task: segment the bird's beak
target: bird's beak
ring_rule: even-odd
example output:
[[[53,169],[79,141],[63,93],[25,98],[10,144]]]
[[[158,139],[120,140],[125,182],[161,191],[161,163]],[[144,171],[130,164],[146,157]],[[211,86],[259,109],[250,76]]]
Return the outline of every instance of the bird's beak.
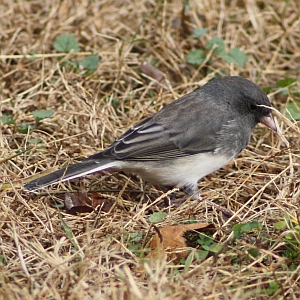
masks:
[[[265,125],[272,130],[276,132],[279,132],[278,128],[271,114],[270,115],[261,117],[260,120],[261,123]]]

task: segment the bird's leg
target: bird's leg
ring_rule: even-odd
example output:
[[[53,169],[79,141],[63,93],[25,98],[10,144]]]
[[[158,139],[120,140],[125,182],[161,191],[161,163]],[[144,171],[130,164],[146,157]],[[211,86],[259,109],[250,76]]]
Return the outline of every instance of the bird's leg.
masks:
[[[185,186],[184,187],[184,191],[187,196],[187,197],[184,198],[182,202],[183,202],[189,197],[191,197],[192,200],[203,200],[199,193],[198,186],[197,184],[192,184],[192,183]],[[206,202],[209,206],[217,208],[215,209],[222,212],[226,215],[230,217],[233,216],[233,213],[224,207],[221,206],[209,200],[205,199]]]
[[[176,194],[175,192],[168,196],[164,197],[164,203],[166,207],[174,206],[177,207],[179,206],[189,198],[190,198],[194,200],[200,200],[202,199],[198,191],[198,189],[197,185],[191,184],[184,186],[184,191],[186,195],[186,196],[181,199],[176,199]],[[161,186],[155,186],[156,189],[161,191],[165,193],[166,192],[171,189],[171,187]]]
[[[188,196],[185,198],[189,198],[189,197],[193,200],[202,200],[202,196],[201,198],[198,188],[198,186],[197,184],[189,183],[184,186],[184,193]]]
[[[180,206],[183,203],[189,198],[193,200],[203,200],[203,199],[200,195],[198,188],[198,184],[188,183],[190,184],[188,184],[184,186],[184,191],[186,195],[186,196],[181,199],[176,200],[175,193],[173,193],[170,198],[170,196],[165,196],[164,201],[166,207],[170,207],[172,205],[176,207]],[[233,216],[233,213],[224,207],[221,206],[209,200],[205,199],[205,201],[210,207],[214,207],[217,211],[219,211],[223,212],[226,216],[230,217]],[[170,189],[167,187],[162,186],[158,187],[156,186],[157,189],[165,192]]]
[[[166,207],[168,207],[172,205],[175,201],[175,193],[173,193],[172,192],[171,197],[169,195],[163,198],[164,203]],[[158,190],[163,191],[161,192],[165,193],[170,190],[170,188],[165,186],[159,186],[155,185],[155,188]]]
[[[193,200],[200,200],[202,199],[199,193],[197,184],[191,184],[193,183],[184,186],[184,192],[186,195],[186,196],[180,199],[176,199],[175,194],[176,193],[173,193],[171,199],[169,196],[167,200],[170,202],[167,203],[170,207],[172,205],[176,207],[180,206],[183,203],[189,198],[190,198]]]

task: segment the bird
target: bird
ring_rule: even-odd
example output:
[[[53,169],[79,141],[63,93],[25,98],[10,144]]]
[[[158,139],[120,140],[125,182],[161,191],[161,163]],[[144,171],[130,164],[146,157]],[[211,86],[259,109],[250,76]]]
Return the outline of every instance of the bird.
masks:
[[[183,188],[186,196],[192,199],[201,199],[198,189],[198,180],[223,167],[240,153],[249,143],[253,129],[259,122],[278,133],[278,128],[272,116],[272,109],[269,99],[259,86],[249,80],[239,76],[224,76],[212,80],[202,86],[172,102],[151,116],[145,119],[125,132],[107,148],[77,163],[73,164],[31,181],[22,186],[24,190],[33,191],[58,183],[73,179],[104,170],[124,171],[137,174],[144,180],[155,185],[168,188]]]

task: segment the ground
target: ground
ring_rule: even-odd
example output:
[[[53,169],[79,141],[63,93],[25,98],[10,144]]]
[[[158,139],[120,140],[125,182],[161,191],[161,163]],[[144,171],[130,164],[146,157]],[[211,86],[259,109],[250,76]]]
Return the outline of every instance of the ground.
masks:
[[[251,1],[161,1],[145,0],[123,1],[71,1],[3,0],[0,4],[0,74],[1,78],[0,101],[1,112],[0,127],[1,198],[0,203],[0,299],[271,299],[300,299],[299,156],[299,117],[300,13],[298,1],[271,0]],[[48,172],[104,149],[127,129],[179,97],[221,75],[238,75],[250,79],[264,89],[275,109],[274,113],[288,145],[275,133],[258,124],[254,131],[249,145],[233,162],[205,178],[198,184],[203,201],[188,200],[180,206],[167,209],[160,197],[162,193],[136,176],[106,172],[45,189],[37,193],[29,193],[21,189],[22,184],[41,172]],[[208,241],[196,231],[196,241],[181,249],[172,250],[190,255],[182,259],[159,252],[155,257],[148,242],[165,227],[196,222],[215,226]],[[66,209],[67,203],[81,202],[72,209]],[[293,115],[280,116],[287,106]],[[221,210],[209,202],[217,204],[226,211]]]

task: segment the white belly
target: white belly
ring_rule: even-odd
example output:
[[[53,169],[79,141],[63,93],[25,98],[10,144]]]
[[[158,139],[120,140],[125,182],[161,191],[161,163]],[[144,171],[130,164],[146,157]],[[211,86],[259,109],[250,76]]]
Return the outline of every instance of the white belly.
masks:
[[[229,162],[234,157],[217,156],[213,154],[201,153],[171,160],[159,161],[133,162],[124,162],[123,169],[139,174],[143,179],[153,184],[164,186],[182,187],[190,183],[196,183],[203,177],[219,169]]]

